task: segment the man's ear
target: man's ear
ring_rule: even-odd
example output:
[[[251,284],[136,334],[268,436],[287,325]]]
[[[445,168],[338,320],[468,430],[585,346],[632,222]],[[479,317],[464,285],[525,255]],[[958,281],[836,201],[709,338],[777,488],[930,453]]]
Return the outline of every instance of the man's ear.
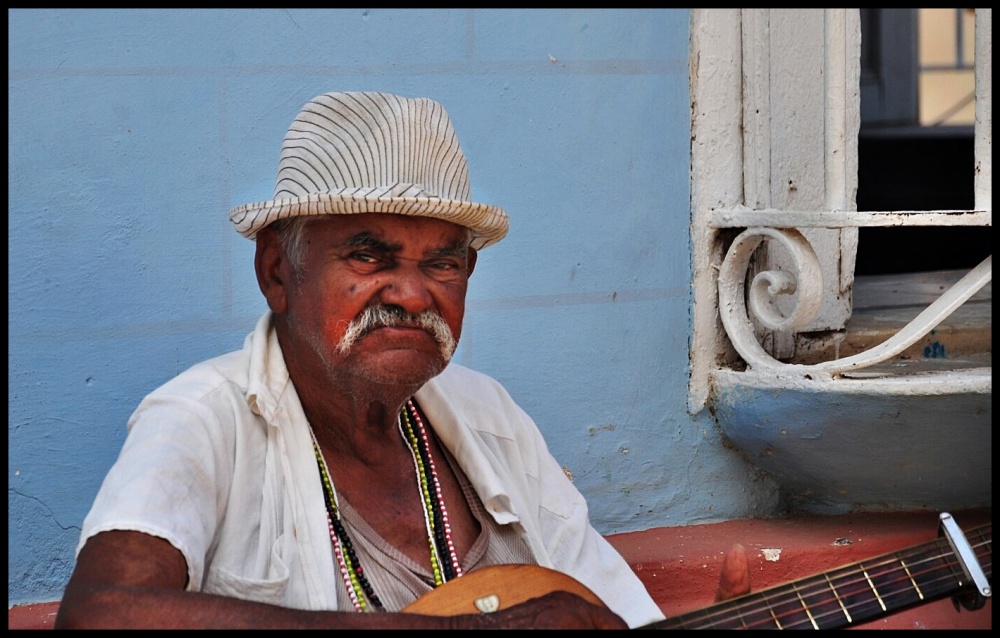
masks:
[[[476,249],[470,247],[468,250],[467,259],[467,277],[471,276],[475,268],[477,261],[478,257],[478,253]]]
[[[266,300],[271,311],[276,314],[283,314],[287,309],[287,286],[290,282],[292,274],[284,248],[278,234],[272,227],[268,226],[260,230],[256,237],[256,249],[254,262],[256,275],[259,287]]]

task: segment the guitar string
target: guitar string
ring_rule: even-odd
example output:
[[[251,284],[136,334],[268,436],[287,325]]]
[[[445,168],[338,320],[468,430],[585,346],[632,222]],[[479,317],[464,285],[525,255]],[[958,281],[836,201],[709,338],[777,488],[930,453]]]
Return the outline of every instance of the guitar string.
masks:
[[[856,622],[869,620],[868,617],[861,618],[860,612],[877,607],[873,600],[867,600],[861,603],[848,603],[848,607],[856,613],[849,621],[841,608],[825,612],[820,611],[818,606],[811,609],[808,614],[804,615],[805,609],[800,608],[799,602],[786,597],[775,603],[776,598],[762,597],[766,608],[748,603],[736,608],[717,613],[699,614],[692,612],[693,624],[698,627],[727,627],[735,620],[746,629],[779,627],[783,629],[793,629],[801,627],[814,628],[818,625],[826,625],[825,621],[832,616],[837,616],[837,627],[850,625]],[[833,605],[836,599],[830,598],[823,602]],[[691,622],[684,622],[682,626],[690,628]],[[794,609],[780,611],[792,604]],[[938,580],[952,582],[951,577]]]
[[[795,601],[773,598],[767,594],[772,593],[767,590],[760,595],[754,595],[767,603],[770,616],[758,621],[751,622],[768,626],[773,625],[772,620],[784,628],[790,628],[796,624],[811,625],[813,621],[808,618],[803,618],[801,609],[797,606],[787,612],[774,613],[774,607],[787,606],[790,602],[794,605]],[[945,560],[945,564],[931,570],[914,573],[915,577],[939,571],[945,567],[954,567],[957,563],[947,563],[947,557],[955,554],[950,554],[934,557],[926,560]],[[747,608],[746,604],[741,604],[732,610],[742,625],[747,626],[743,616],[748,614],[740,614],[741,608],[744,612]],[[822,620],[832,615],[842,616],[842,609],[812,615],[813,620],[817,619]],[[871,599],[861,603],[851,603],[852,608],[857,612],[861,608],[875,606]],[[924,586],[929,589],[936,583],[949,582],[953,579],[945,576],[945,578],[924,582]],[[882,596],[883,600],[895,595],[913,590],[908,585],[905,592],[886,590]],[[900,582],[909,582],[909,579],[899,579],[894,581],[880,581],[880,585],[884,588]],[[841,582],[841,588],[851,584],[857,584],[865,581],[860,579],[852,582]],[[800,581],[793,584],[777,586],[776,590],[790,589]],[[723,617],[726,612],[721,612],[715,615],[717,623]],[[708,620],[713,614],[704,614],[700,620]],[[825,592],[829,591],[830,587],[823,586],[820,591]],[[875,569],[875,564],[870,564],[866,569],[871,570]],[[754,612],[760,614],[763,610],[759,608],[754,608]],[[825,602],[832,603],[836,598],[828,598]],[[771,601],[778,601],[772,608]],[[814,580],[819,577],[812,577],[806,580]],[[920,561],[910,566],[920,565]],[[785,620],[787,622],[782,625],[781,620]],[[954,568],[949,576],[954,575]],[[803,595],[802,589],[797,594]],[[866,581],[865,589],[869,589]],[[856,564],[862,564],[866,561],[862,561]],[[810,596],[808,592],[803,596]],[[870,560],[878,560],[878,557]],[[886,574],[878,574],[883,577]],[[788,620],[794,616],[794,620]],[[853,624],[849,622],[843,624]]]
[[[728,620],[734,617],[738,619],[742,625],[747,626],[743,616],[748,614],[745,613],[748,603],[740,603],[735,608],[716,613],[709,613],[701,614],[698,621],[708,621],[715,617],[714,623],[718,623],[721,620]],[[812,624],[808,619],[803,619],[801,610],[797,608],[791,610],[787,613],[783,613],[779,616],[778,614],[774,614],[773,609],[768,602],[770,617],[764,617],[761,621],[753,620],[751,622],[768,626],[773,626],[772,620],[780,624],[782,619],[786,620],[786,624],[790,626],[795,623],[787,621],[791,616],[795,615],[795,622],[800,622],[804,624]],[[769,589],[752,596],[756,598],[762,598],[766,603],[770,600],[778,600],[772,597],[769,600],[768,593],[774,594]],[[948,555],[943,555],[929,560],[936,560],[943,559],[946,561],[943,567],[935,568],[939,571],[944,567],[951,567],[954,573],[954,566],[958,563],[948,563],[947,560]],[[936,583],[951,581],[951,578],[946,577],[935,581],[925,581],[925,587],[930,588]],[[821,620],[832,615],[842,616],[842,611],[836,610],[824,614],[820,613],[818,617]],[[895,581],[888,581],[881,583],[883,587],[895,583],[902,582],[909,579],[900,579]],[[884,598],[894,595],[899,595],[899,591],[887,592]],[[928,573],[932,573],[933,569],[929,571],[917,572],[914,576],[920,576]],[[789,585],[783,585],[772,588],[776,590],[787,589]],[[730,611],[734,611],[736,616],[725,617],[725,614]],[[781,600],[776,606],[787,605],[789,601]],[[763,611],[761,608],[757,607],[752,610],[758,614]],[[855,584],[863,581],[857,580],[852,583],[842,583],[841,588],[846,584]],[[860,607],[856,603],[851,606],[856,610]],[[828,591],[830,587],[823,587],[823,591]],[[872,602],[868,602],[868,607],[872,606]],[[919,563],[911,564],[911,568]],[[870,560],[878,560],[879,556],[875,558]],[[867,569],[874,569],[870,565]],[[983,543],[980,547],[985,545],[987,543]],[[832,602],[832,598],[827,601]],[[813,619],[817,618],[814,614]],[[847,625],[852,623],[843,623]],[[954,556],[953,552],[950,556]],[[911,590],[907,587],[907,591]]]
[[[819,586],[811,591],[804,589],[810,585],[804,585],[795,591],[802,598],[826,593],[861,583],[866,591],[871,589],[866,579],[845,580],[862,571],[851,571],[853,567],[859,566],[870,571],[899,562],[905,555],[921,559],[908,565],[913,579],[951,567],[951,573],[946,577],[923,582],[924,586],[929,589],[935,584],[951,581],[958,561],[948,561],[956,555],[951,550],[932,557],[925,556],[931,545],[937,545],[940,550],[946,542],[943,538],[933,542],[898,552],[857,562],[834,571],[844,571],[842,575],[834,576],[829,585],[819,579],[824,575],[818,575],[806,578]],[[748,615],[748,610],[759,613],[763,611],[759,606],[751,606],[751,601],[746,601],[716,612],[707,612],[699,615],[698,621],[718,622],[735,618],[746,627],[743,615]],[[878,577],[883,588],[888,588],[882,595],[883,599],[912,591],[910,576],[893,580],[881,580],[887,573],[880,573]],[[775,606],[787,605],[789,601],[772,596],[779,590],[789,590],[803,581],[797,581],[792,584],[779,585],[750,595],[771,607],[770,603],[776,601]],[[780,615],[772,613],[761,622],[750,621],[763,626],[772,626],[772,620],[778,621],[795,616],[797,620],[810,624],[808,619],[802,619],[802,610],[796,608]],[[945,564],[922,571],[912,571],[921,565],[933,561],[941,561]],[[821,619],[834,615],[844,615],[840,609],[818,615]],[[908,583],[904,589],[891,590],[892,586],[902,582]],[[973,546],[978,548],[986,546],[992,542],[986,540]],[[890,571],[889,575],[906,571],[897,567]],[[862,605],[851,603],[852,609],[857,609]],[[833,583],[833,579],[841,579],[839,586]],[[834,602],[837,598],[831,597],[824,602]],[[984,570],[991,567],[991,563],[983,565]],[[866,601],[867,606],[872,606],[872,602]],[[699,612],[690,612],[695,616]]]
[[[941,597],[939,592],[933,587],[938,584],[955,582],[954,573],[929,580],[925,580],[920,583],[931,596],[924,596],[924,602],[930,602]],[[851,606],[858,617],[845,624],[851,625],[869,620],[874,617],[860,617],[860,612],[872,608],[878,607],[871,599]],[[885,591],[879,596],[883,601],[887,601],[892,597],[910,593],[916,591],[908,584],[906,588],[894,591]],[[837,610],[817,613],[813,617],[819,621],[833,616],[842,616],[841,612]],[[959,564],[949,562],[937,569],[927,570],[914,576],[943,571],[945,567],[953,567]],[[904,582],[909,583],[909,577],[889,582],[880,583],[883,587]],[[900,605],[891,606],[885,613],[891,613],[892,609],[897,609],[908,602],[904,600]],[[787,628],[795,628],[795,623],[791,623]],[[806,624],[799,620],[798,624]],[[823,601],[828,603],[833,601]]]

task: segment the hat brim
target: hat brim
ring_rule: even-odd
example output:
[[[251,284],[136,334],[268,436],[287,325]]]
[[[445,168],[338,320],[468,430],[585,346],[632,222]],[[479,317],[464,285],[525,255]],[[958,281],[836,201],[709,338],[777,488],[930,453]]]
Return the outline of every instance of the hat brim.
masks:
[[[473,231],[472,247],[479,250],[500,241],[508,233],[508,217],[504,210],[496,206],[472,202],[425,197],[400,197],[353,195],[318,193],[306,197],[281,199],[245,204],[232,209],[228,216],[240,234],[252,240],[263,227],[282,219],[299,216],[381,213],[430,217],[439,219],[469,228]]]

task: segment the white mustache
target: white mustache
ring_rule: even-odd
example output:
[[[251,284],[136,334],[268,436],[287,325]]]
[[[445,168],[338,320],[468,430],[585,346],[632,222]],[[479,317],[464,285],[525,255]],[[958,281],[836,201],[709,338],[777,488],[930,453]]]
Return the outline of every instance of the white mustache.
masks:
[[[449,362],[456,346],[455,338],[446,321],[436,312],[427,310],[415,315],[408,312],[398,306],[369,306],[349,324],[336,349],[342,356],[348,354],[355,343],[366,334],[378,328],[393,326],[401,324],[418,325],[430,334],[438,344],[445,361]]]

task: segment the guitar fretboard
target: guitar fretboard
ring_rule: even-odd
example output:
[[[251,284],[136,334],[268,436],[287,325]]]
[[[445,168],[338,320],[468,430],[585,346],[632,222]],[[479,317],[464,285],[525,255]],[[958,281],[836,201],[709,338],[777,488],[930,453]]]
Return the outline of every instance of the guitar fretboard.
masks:
[[[836,629],[863,622],[911,607],[961,593],[971,587],[959,561],[946,539],[940,538],[925,544],[862,561],[827,572],[757,592],[655,623],[655,629]],[[991,581],[991,523],[965,532],[987,578]]]

